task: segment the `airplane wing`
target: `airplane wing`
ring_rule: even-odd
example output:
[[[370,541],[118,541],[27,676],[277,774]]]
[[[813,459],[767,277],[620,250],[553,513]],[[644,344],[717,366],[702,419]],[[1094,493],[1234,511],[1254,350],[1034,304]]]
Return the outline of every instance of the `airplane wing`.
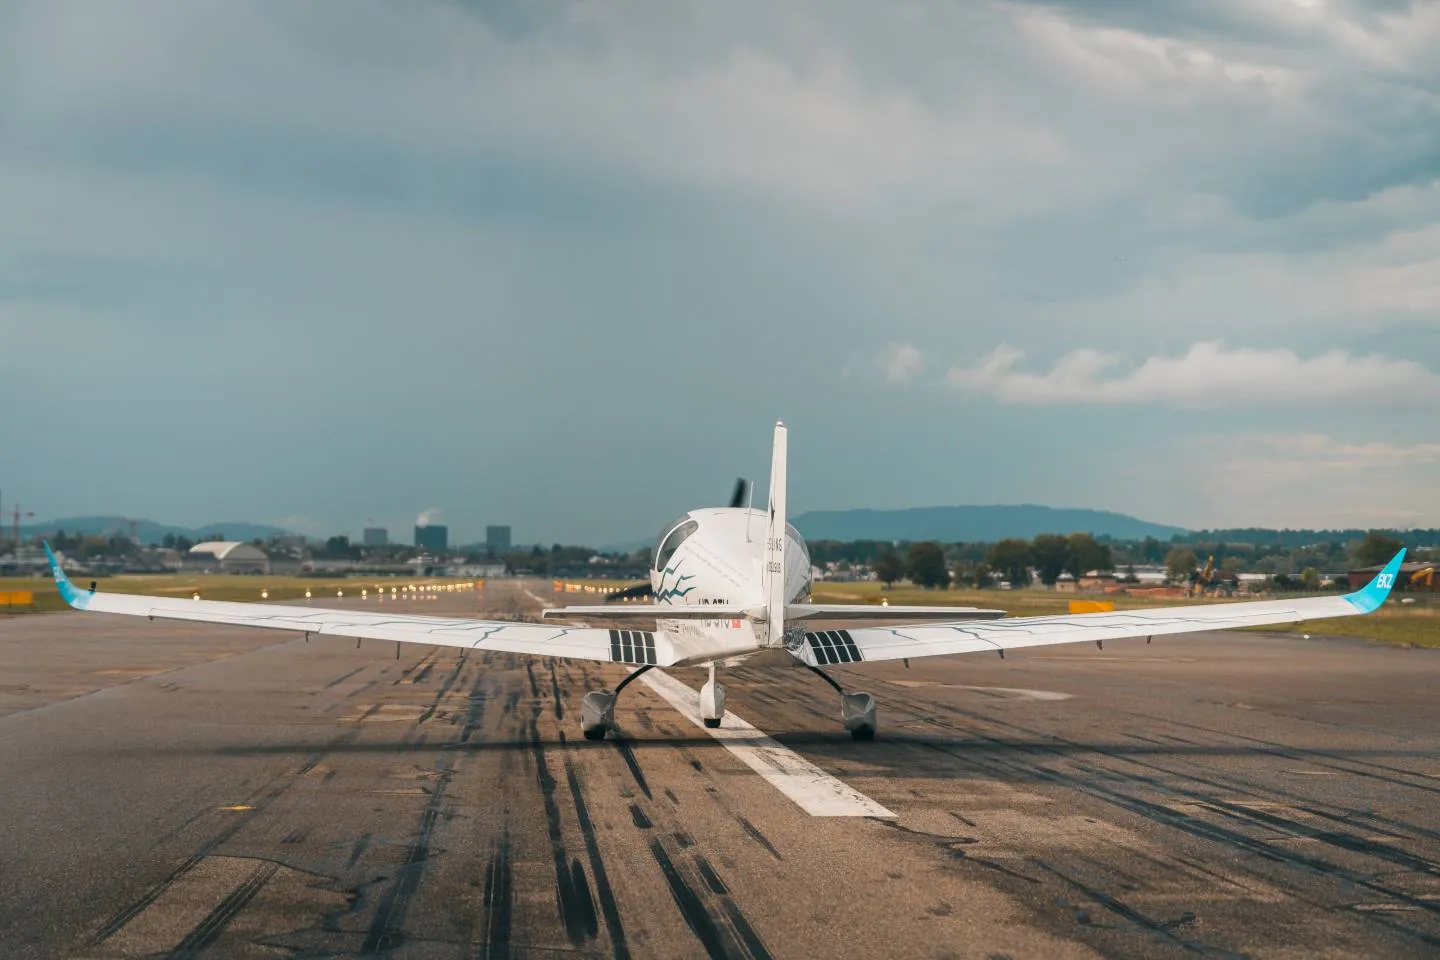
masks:
[[[274,629],[323,635],[436,645],[605,662],[669,666],[695,653],[664,632],[581,628],[497,621],[487,621],[375,611],[325,609],[276,604],[212,601],[104,593],[79,589],[70,582],[47,544],[45,548],[58,590],[68,605],[79,610]]]
[[[1266,601],[1210,604],[1071,615],[1010,618],[981,622],[864,628],[807,632],[794,654],[805,663],[815,666],[981,652],[995,652],[1059,644],[1157,636],[1235,628],[1255,628],[1267,625],[1370,614],[1388,597],[1405,552],[1403,548],[1366,587],[1345,595]]]

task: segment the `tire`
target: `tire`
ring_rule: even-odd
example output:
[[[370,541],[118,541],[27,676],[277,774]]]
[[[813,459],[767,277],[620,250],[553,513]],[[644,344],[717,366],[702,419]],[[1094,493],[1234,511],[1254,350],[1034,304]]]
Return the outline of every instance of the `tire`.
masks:
[[[584,729],[583,734],[586,740],[595,741],[603,740],[605,738],[607,731],[603,726],[598,728]]]
[[[876,732],[875,727],[865,726],[851,731],[852,738],[857,741],[868,741],[873,740]]]
[[[712,729],[719,728],[721,725],[721,718],[703,718],[704,727]]]

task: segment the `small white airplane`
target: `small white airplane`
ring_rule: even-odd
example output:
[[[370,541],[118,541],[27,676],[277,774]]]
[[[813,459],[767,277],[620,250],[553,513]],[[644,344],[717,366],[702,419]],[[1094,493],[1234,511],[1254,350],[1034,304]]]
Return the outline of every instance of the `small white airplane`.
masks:
[[[649,589],[655,603],[641,606],[574,606],[545,610],[542,618],[582,623],[631,623],[644,629],[483,621],[379,611],[322,609],[261,603],[224,602],[110,594],[75,588],[45,545],[59,592],[69,605],[81,610],[269,628],[314,634],[449,646],[637,666],[613,691],[589,691],[582,700],[582,729],[588,739],[601,739],[615,727],[614,710],[619,693],[632,680],[654,667],[709,666],[709,678],[699,693],[699,711],[707,726],[719,727],[725,711],[725,689],[717,680],[717,667],[766,651],[783,651],[825,679],[840,695],[841,722],[857,741],[872,739],[877,727],[875,697],[846,690],[821,667],[978,652],[999,653],[1036,646],[1157,636],[1368,614],[1387,598],[1405,553],[1402,549],[1366,587],[1345,595],[1269,601],[1210,604],[1057,616],[1005,618],[1003,611],[951,606],[818,605],[809,603],[812,567],[803,537],[786,521],[786,427],[775,425],[768,510],[741,507],[742,486],[730,507],[693,510],[666,530],[654,552]]]

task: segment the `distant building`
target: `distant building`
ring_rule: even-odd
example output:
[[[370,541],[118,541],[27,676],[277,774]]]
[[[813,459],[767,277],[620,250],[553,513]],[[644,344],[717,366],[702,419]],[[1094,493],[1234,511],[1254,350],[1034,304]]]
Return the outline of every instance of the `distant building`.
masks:
[[[262,574],[270,572],[269,558],[262,550],[250,543],[227,541],[211,541],[195,545],[185,555],[182,562],[182,569],[188,571],[206,571],[236,574]]]
[[[384,546],[388,544],[388,532],[386,528],[380,527],[368,527],[363,530],[362,541],[364,546],[369,547],[373,547]]]
[[[510,552],[512,548],[511,537],[511,527],[507,525],[501,526],[486,526],[486,541],[487,551],[494,556],[502,556]]]
[[[430,524],[423,526],[417,525],[414,529],[414,545],[419,548],[435,552],[442,552],[448,550],[448,529],[445,525]]]

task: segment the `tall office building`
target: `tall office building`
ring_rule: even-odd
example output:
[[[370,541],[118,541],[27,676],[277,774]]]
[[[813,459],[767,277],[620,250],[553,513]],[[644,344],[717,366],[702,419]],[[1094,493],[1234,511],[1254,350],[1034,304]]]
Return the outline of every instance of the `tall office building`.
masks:
[[[419,548],[436,553],[442,552],[448,549],[448,529],[445,525],[430,524],[423,526],[417,525],[414,529],[414,545]]]
[[[388,532],[386,528],[378,527],[368,527],[363,530],[363,545],[368,547],[383,546],[388,545]]]
[[[486,541],[487,551],[493,556],[502,556],[511,550],[511,528],[507,525],[501,526],[486,526]]]

